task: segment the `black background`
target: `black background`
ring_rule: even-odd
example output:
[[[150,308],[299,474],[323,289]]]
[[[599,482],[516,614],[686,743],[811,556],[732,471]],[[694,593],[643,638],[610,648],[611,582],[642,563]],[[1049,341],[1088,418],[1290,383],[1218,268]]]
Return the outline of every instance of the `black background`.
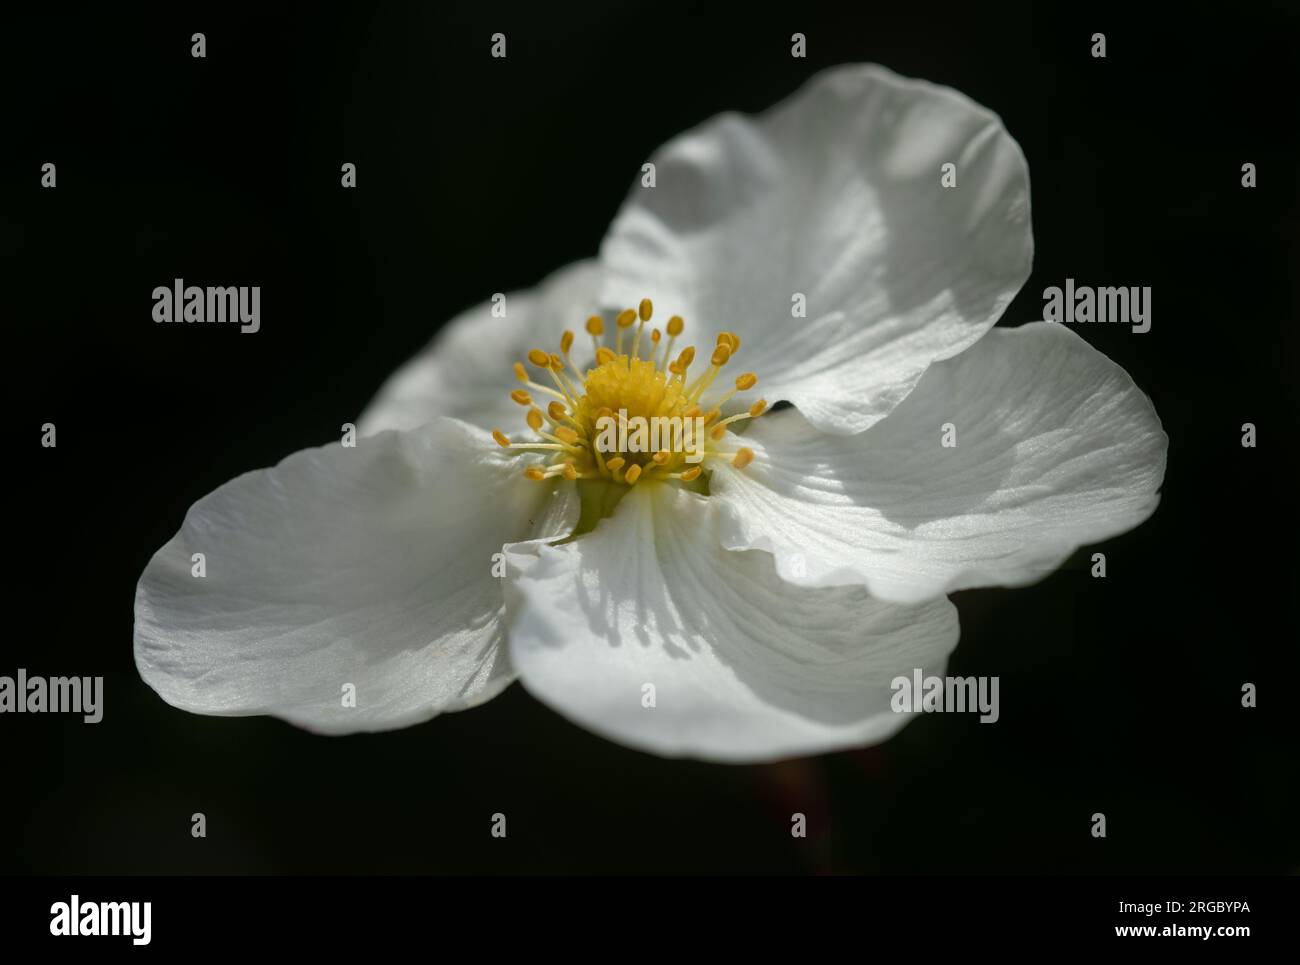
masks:
[[[1300,26],[1290,4],[1045,9],[987,4],[620,4],[507,6],[481,2],[368,8],[364,5],[29,13],[0,30],[3,78],[2,193],[6,615],[0,673],[104,675],[105,721],[92,727],[57,715],[0,717],[0,871],[76,872],[767,871],[1295,871],[1300,863],[1296,745],[1296,300]],[[1100,325],[1075,330],[1128,370],[1153,400],[1171,438],[1163,502],[1151,521],[1107,545],[1108,579],[1090,578],[1087,549],[1035,588],[957,594],[963,628],[950,673],[1000,675],[1003,718],[992,727],[960,714],[921,717],[884,746],[769,766],[739,767],[662,760],[610,744],[571,725],[515,686],[484,707],[390,734],[320,739],[269,718],[209,719],[168,708],[135,674],[131,643],[133,587],[149,556],[176,531],[189,504],[234,475],[338,437],[387,375],[457,311],[591,254],[644,160],[665,139],[723,109],[762,110],[826,65],[866,60],[957,88],[998,113],[1029,159],[1036,250],[1034,272],[1001,324],[1041,318],[1043,288],[1064,282],[1153,287],[1152,331]],[[177,276],[262,287],[262,331],[154,325],[151,290]],[[809,814],[809,839],[790,838],[789,813]],[[490,813],[508,814],[509,838],[489,837]],[[339,188],[342,162],[358,164],[358,189]],[[508,34],[508,59],[488,57],[494,31]],[[58,448],[39,447],[41,423],[58,424]],[[58,164],[58,188],[38,187],[43,162]],[[1259,709],[1239,706],[1244,681],[1258,684]],[[790,58],[792,32],[808,35],[808,59]],[[1090,57],[1092,32],[1107,33],[1108,58]],[[207,814],[208,838],[190,838],[192,812]],[[1089,835],[1092,812],[1107,813],[1108,838]],[[190,58],[192,32],[207,34],[207,59]],[[1241,448],[1242,422],[1258,425],[1259,447]],[[1245,161],[1258,165],[1258,188],[1240,187]]]

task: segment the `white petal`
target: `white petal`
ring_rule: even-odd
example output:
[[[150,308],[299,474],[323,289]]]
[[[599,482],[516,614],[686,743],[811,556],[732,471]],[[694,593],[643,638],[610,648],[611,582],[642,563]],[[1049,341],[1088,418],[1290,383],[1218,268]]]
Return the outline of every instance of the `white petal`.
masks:
[[[488,700],[514,679],[502,642],[502,579],[492,575],[492,556],[511,540],[568,533],[577,519],[572,483],[554,489],[522,479],[519,465],[472,426],[441,418],[422,429],[363,438],[354,449],[334,445],[293,453],[274,468],[243,474],[193,504],[179,533],[152,558],[138,584],[135,608],[135,657],[140,674],[168,703],[193,712],[232,716],[269,714],[326,734],[382,730],[404,726]],[[204,553],[205,577],[192,576],[195,553]],[[355,686],[355,707],[343,706],[347,684]]]
[[[590,340],[582,327],[598,306],[598,267],[593,260],[570,265],[550,276],[536,288],[505,294],[505,316],[496,318],[491,300],[457,316],[442,329],[425,350],[402,366],[383,386],[358,420],[359,433],[367,435],[386,429],[408,429],[431,421],[438,416],[451,416],[484,428],[501,428],[508,433],[522,430],[524,411],[509,399],[510,392],[520,387],[511,370],[514,362],[523,361],[528,350],[535,347],[556,353],[563,330],[572,329],[578,337],[575,363],[590,355]]]
[[[775,552],[782,577],[809,586],[861,583],[881,598],[909,603],[975,585],[1024,585],[1047,575],[1080,545],[1101,541],[1138,525],[1154,511],[1164,473],[1167,439],[1150,401],[1123,370],[1062,325],[1036,323],[1016,329],[997,329],[957,358],[936,364],[888,419],[854,437],[819,435],[793,409],[759,419],[744,441],[757,455],[744,471],[719,463],[711,480],[712,495],[730,508],[723,544],[733,548],[761,548]],[[952,423],[956,447],[943,447],[944,425]]]
[[[690,756],[729,762],[770,760],[883,741],[909,719],[890,709],[891,680],[919,668],[940,674],[959,634],[955,608],[945,599],[912,608],[880,603],[858,588],[798,589],[778,579],[769,553],[723,551],[718,544],[719,515],[706,498],[666,485],[640,484],[627,495],[612,517],[570,543],[510,554],[511,577],[507,587],[511,655],[526,689],[576,722],[615,741],[666,756]],[[654,707],[644,706],[647,684],[654,687]]]
[[[903,78],[876,66],[851,65],[822,72],[787,100],[756,118],[726,113],[671,141],[651,158],[657,166],[654,188],[635,186],[602,245],[601,259],[610,272],[603,291],[606,304],[633,305],[644,295],[665,312],[685,315],[691,340],[711,350],[716,330],[729,329],[742,336],[741,354],[733,365],[760,374],[759,395],[792,401],[817,428],[855,434],[884,417],[910,390],[930,362],[960,353],[993,325],[1029,275],[1032,258],[1028,171],[1022,152],[994,114],[949,89]],[[941,166],[955,163],[957,187],[941,186]],[[807,318],[791,317],[794,294],[807,296]]]

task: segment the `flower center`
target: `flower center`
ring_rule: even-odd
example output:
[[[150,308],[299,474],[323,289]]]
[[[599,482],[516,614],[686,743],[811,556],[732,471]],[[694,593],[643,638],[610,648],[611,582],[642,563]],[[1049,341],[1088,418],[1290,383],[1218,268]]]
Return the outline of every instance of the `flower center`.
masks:
[[[688,345],[674,358],[672,351],[685,326],[680,316],[673,316],[665,325],[666,340],[658,327],[645,331],[653,310],[650,299],[643,299],[637,309],[625,309],[616,319],[613,347],[609,345],[602,316],[591,316],[585,324],[594,350],[593,365],[584,372],[571,359],[575,333],[564,331],[558,355],[534,348],[528,354],[528,363],[544,372],[551,385],[533,379],[523,362],[514,363],[514,373],[521,385],[510,397],[527,410],[524,418],[537,440],[513,441],[497,428],[492,437],[503,447],[536,451],[544,457],[525,469],[526,477],[538,481],[557,477],[598,480],[630,486],[651,481],[675,480],[687,484],[699,478],[711,460],[725,459],[741,469],[753,459],[753,450],[738,446],[731,425],[763,414],[767,404],[762,398],[746,409],[724,417],[723,409],[737,393],[750,390],[758,383],[755,373],[742,373],[724,393],[713,390],[714,383],[740,347],[740,338],[729,332],[720,333],[706,370],[693,380],[688,373],[697,351]],[[549,396],[544,408],[534,399]]]

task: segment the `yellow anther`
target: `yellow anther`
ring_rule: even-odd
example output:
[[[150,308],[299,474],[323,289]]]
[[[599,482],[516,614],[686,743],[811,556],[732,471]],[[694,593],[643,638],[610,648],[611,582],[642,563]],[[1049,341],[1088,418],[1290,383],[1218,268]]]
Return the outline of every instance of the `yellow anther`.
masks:
[[[718,344],[711,357],[711,365],[719,367],[724,366],[729,360],[731,353],[731,349],[728,345]]]
[[[578,473],[575,467],[570,463],[565,463],[561,474],[568,480],[574,480],[578,478]]]
[[[558,372],[562,370],[564,365],[563,360],[559,355],[551,353],[549,357],[549,365],[551,369]]]
[[[681,316],[675,315],[671,317],[666,326],[668,335],[674,337],[680,335],[684,328],[684,321]]]
[[[545,477],[545,473],[540,467],[532,466],[525,469],[524,474],[526,478],[535,481],[542,481]]]
[[[625,459],[619,455],[606,461],[606,465],[610,472],[615,472],[621,468],[625,463]]]
[[[560,422],[567,418],[568,413],[564,405],[557,401],[553,401],[548,404],[547,413],[553,421]]]
[[[697,465],[697,466],[687,470],[681,474],[681,480],[688,482],[700,477],[702,471],[702,467]]]
[[[526,406],[531,405],[531,397],[528,392],[522,389],[518,389],[511,392],[510,396],[513,401],[522,406]]]
[[[733,355],[738,350],[740,343],[739,337],[733,333],[724,331],[719,333],[716,340],[718,345],[726,345]]]
[[[627,469],[625,476],[626,482],[630,485],[635,483],[642,473],[642,466],[634,464]]]
[[[749,411],[750,417],[758,417],[766,410],[767,404],[765,399],[758,399],[751,407]]]
[[[596,351],[596,361],[598,366],[606,364],[616,358],[615,352],[607,347],[603,346]]]
[[[663,450],[656,453],[652,458],[655,463],[662,466],[668,462],[671,456],[670,450]]]
[[[575,444],[578,438],[576,431],[569,427],[565,426],[560,426],[555,429],[555,433],[556,437],[566,444],[571,445]]]
[[[742,447],[736,453],[732,460],[732,465],[738,469],[743,469],[751,463],[754,457],[754,451],[747,447]]]
[[[709,410],[703,417],[706,425],[712,422],[719,417],[722,412],[716,407]]]
[[[652,343],[657,346],[661,339],[661,334],[660,329],[656,328],[652,329],[651,336]]]
[[[698,405],[694,405],[683,414],[683,418],[690,419],[702,415],[703,409]]]
[[[619,328],[625,328],[629,327],[637,321],[638,315],[637,310],[629,308],[620,313],[617,317],[617,324]]]
[[[676,361],[669,365],[670,372],[679,375],[684,375],[687,370],[694,359],[695,351],[693,346],[689,346],[681,352]]]
[[[521,362],[515,362],[513,365],[513,371],[517,379],[522,382],[527,382],[529,379],[528,373]]]
[[[757,375],[754,373],[746,373],[736,378],[735,383],[736,390],[745,391],[753,388],[757,382]]]
[[[509,447],[511,444],[510,440],[503,432],[498,429],[494,429],[492,432],[492,436],[499,446],[503,447]]]
[[[566,330],[562,336],[560,344],[562,354],[567,354],[571,348],[575,337],[572,331]]]
[[[540,349],[531,349],[528,353],[528,359],[534,365],[539,367],[546,368],[550,366],[550,356],[545,352]]]
[[[602,317],[597,315],[593,315],[586,321],[586,331],[593,336],[599,336],[603,334],[604,330],[604,323]]]
[[[653,310],[653,305],[651,299],[645,298],[640,301],[638,308],[638,313],[641,320],[645,321],[651,318]]]
[[[526,416],[527,425],[535,431],[540,431],[544,422],[543,416],[540,410],[534,407],[530,409]]]
[[[726,432],[726,423],[720,423],[711,430],[710,437],[715,441],[720,440]]]

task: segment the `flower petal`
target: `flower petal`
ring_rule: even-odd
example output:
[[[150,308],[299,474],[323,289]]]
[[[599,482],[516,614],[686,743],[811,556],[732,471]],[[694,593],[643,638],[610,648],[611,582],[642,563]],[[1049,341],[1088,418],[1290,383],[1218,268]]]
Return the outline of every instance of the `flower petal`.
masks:
[[[955,355],[990,329],[1029,275],[1032,257],[1028,172],[1023,154],[995,115],[952,90],[900,77],[878,66],[851,65],[822,72],[786,101],[754,118],[725,113],[672,140],[655,154],[656,186],[634,188],[604,240],[600,258],[609,271],[602,298],[606,305],[635,305],[642,296],[706,329],[708,347],[717,329],[735,330],[742,338],[743,368],[760,373],[762,396],[792,401],[821,431],[859,433],[884,417],[909,392],[930,362]],[[955,163],[957,187],[941,186],[941,165]],[[806,317],[792,317],[795,294],[806,296]]]
[[[501,645],[503,604],[500,576],[492,575],[493,557],[511,540],[567,534],[576,521],[577,503],[571,483],[555,489],[521,479],[517,462],[484,438],[482,430],[441,418],[423,429],[362,438],[354,449],[333,445],[293,453],[274,468],[244,473],[193,504],[179,533],[152,558],[138,583],[135,608],[135,656],[140,675],[169,703],[192,712],[231,716],[269,714],[327,734],[398,728],[483,702],[502,690],[515,676]],[[204,554],[205,577],[192,576],[196,553]],[[355,687],[355,707],[344,706],[345,684]]]
[[[880,603],[857,588],[799,589],[778,579],[769,553],[724,551],[718,544],[719,515],[706,498],[668,485],[643,484],[633,487],[611,518],[570,543],[508,554],[512,574],[507,586],[511,655],[526,689],[576,722],[615,741],[658,754],[734,762],[770,760],[883,741],[909,719],[890,708],[891,680],[919,668],[940,674],[959,634],[955,608],[945,599],[912,608]],[[654,707],[645,707],[646,685],[654,686]]]
[[[717,464],[711,482],[712,496],[730,508],[723,544],[734,549],[760,548],[774,552],[782,577],[808,587],[862,583],[877,597],[910,603],[970,586],[1028,584],[1048,574],[1079,546],[1108,538],[1138,525],[1154,511],[1164,474],[1167,438],[1151,403],[1122,369],[1063,326],[1040,322],[1013,329],[996,329],[959,357],[935,365],[890,417],[860,436],[819,435],[794,409],[759,419],[744,441],[757,455],[745,470]],[[947,423],[951,423],[956,447],[942,445]]]
[[[519,386],[512,372],[512,363],[523,360],[529,348],[538,347],[554,353],[565,328],[576,331],[579,349],[590,346],[582,326],[598,305],[597,262],[584,260],[557,271],[536,288],[506,294],[503,317],[494,317],[492,300],[462,313],[446,325],[425,349],[391,376],[357,421],[360,435],[369,435],[387,429],[410,429],[442,416],[451,416],[484,428],[502,428],[508,433],[521,429],[523,410],[508,397]],[[587,357],[580,351],[575,360]]]

